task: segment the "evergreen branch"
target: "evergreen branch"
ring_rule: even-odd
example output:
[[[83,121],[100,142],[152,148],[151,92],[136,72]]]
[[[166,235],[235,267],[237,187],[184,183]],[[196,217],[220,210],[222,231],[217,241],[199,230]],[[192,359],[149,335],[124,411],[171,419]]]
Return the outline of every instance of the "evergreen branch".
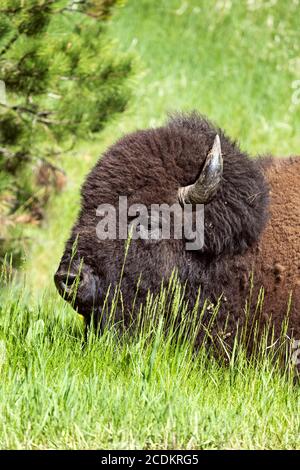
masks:
[[[8,43],[6,44],[2,50],[1,52],[0,50],[0,56],[4,55],[9,49],[12,45],[18,38],[18,34],[16,34],[16,35],[12,37]]]
[[[32,6],[33,7],[28,8],[28,12],[30,12],[38,10],[43,10],[43,9],[48,7],[48,6],[57,2],[57,0],[46,0],[44,3]],[[24,11],[24,6],[20,5],[22,6],[12,8],[8,8],[0,9],[0,13],[3,14],[15,14],[21,12],[23,9]]]
[[[4,107],[14,111],[18,111],[26,113],[33,114],[37,116],[47,116],[50,114],[52,114],[52,112],[48,111],[37,111],[33,108],[17,105],[10,106],[6,104],[2,103],[0,103],[0,105]]]
[[[54,152],[46,152],[44,157],[32,155],[28,155],[32,161],[41,162],[48,165],[53,171],[58,171],[63,174],[66,175],[66,173],[63,169],[49,161],[47,157],[51,157],[60,155],[64,154],[69,151],[74,147],[74,141],[69,148],[66,149]],[[18,158],[26,156],[26,154],[24,153],[16,152],[12,152],[8,149],[5,147],[0,147],[0,155],[4,156],[5,158],[10,159]]]
[[[6,82],[6,90],[14,97],[11,102],[0,103],[0,124],[3,140],[0,144],[1,176],[4,176],[4,185],[0,189],[0,202],[5,199],[5,188],[9,187],[9,195],[13,204],[9,209],[14,216],[15,225],[20,224],[15,216],[27,211],[34,217],[43,218],[42,209],[47,202],[51,188],[36,190],[39,181],[52,184],[57,188],[64,184],[63,172],[60,161],[64,154],[75,148],[77,136],[84,132],[97,132],[100,128],[96,122],[106,123],[110,116],[123,110],[123,101],[114,98],[116,92],[115,81],[118,86],[118,95],[127,102],[126,88],[123,84],[126,80],[130,70],[119,66],[103,47],[95,48],[95,54],[89,56],[94,34],[91,27],[90,36],[81,33],[82,20],[88,26],[95,27],[95,17],[100,20],[99,24],[107,18],[116,0],[40,0],[32,1],[0,0],[0,16],[6,17],[2,29],[5,34],[0,46],[0,68],[4,66],[3,78]],[[57,46],[49,41],[49,31],[57,37],[59,51],[65,50],[65,38],[60,35],[62,25],[76,47],[73,64],[72,53],[69,61],[59,56],[53,69],[52,58]],[[85,71],[79,69],[76,61],[77,47],[81,57],[88,56]],[[105,88],[108,99],[98,103],[98,88],[95,83]],[[77,103],[77,93],[80,86],[87,90],[87,95],[81,98],[87,103]],[[8,243],[9,248],[15,249],[10,244],[13,239],[9,228],[2,241]],[[46,148],[39,148],[42,138],[50,143]],[[22,173],[23,163],[25,168],[32,166],[33,172]],[[5,247],[1,246],[1,233],[0,236],[0,259]],[[49,102],[50,95],[61,100]],[[67,86],[61,86],[63,79],[67,81]],[[24,234],[16,241],[24,239]],[[14,55],[9,58],[13,49]],[[64,140],[67,133],[67,144]],[[27,41],[31,42],[27,48]]]
[[[63,124],[68,125],[72,123],[72,121],[60,120],[55,120],[47,119],[47,115],[48,116],[55,113],[48,111],[37,111],[31,108],[26,107],[18,105],[9,106],[9,105],[2,103],[0,103],[0,107],[1,106],[7,109],[21,113],[30,114],[35,116],[38,122],[48,125],[59,125]]]

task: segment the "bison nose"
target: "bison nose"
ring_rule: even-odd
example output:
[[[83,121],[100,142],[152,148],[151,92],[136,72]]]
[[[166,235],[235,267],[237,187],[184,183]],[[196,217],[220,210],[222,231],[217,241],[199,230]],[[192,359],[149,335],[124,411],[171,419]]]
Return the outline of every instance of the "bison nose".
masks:
[[[75,273],[63,271],[57,271],[54,277],[55,283],[57,288],[60,293],[69,295],[74,292],[73,291],[75,288],[79,286],[81,281],[82,281],[82,275],[78,273]]]

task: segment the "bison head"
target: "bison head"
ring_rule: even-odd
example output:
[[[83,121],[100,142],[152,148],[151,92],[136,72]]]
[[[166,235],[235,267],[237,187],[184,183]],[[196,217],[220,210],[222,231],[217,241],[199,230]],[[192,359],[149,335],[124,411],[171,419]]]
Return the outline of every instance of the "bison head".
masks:
[[[259,163],[251,159],[219,129],[197,114],[177,115],[171,118],[164,127],[139,131],[122,138],[105,153],[88,176],[82,188],[81,209],[55,276],[55,283],[60,293],[69,301],[73,299],[75,308],[88,318],[93,310],[98,316],[108,291],[113,292],[121,277],[122,301],[126,311],[130,311],[134,298],[142,301],[149,290],[155,292],[160,288],[162,281],[169,278],[173,270],[177,270],[180,280],[186,284],[191,298],[201,285],[204,296],[219,295],[220,288],[214,275],[218,270],[218,265],[227,257],[243,253],[258,238],[266,220],[267,190]],[[197,204],[204,204],[204,239],[198,249],[188,250],[185,236],[178,238],[174,237],[175,219],[171,217],[171,230],[169,239],[151,236],[147,239],[132,239],[129,244],[117,235],[123,215],[119,209],[120,197],[127,197],[126,223],[131,224],[129,208],[141,204],[150,210],[153,204],[183,207],[188,204],[192,206],[192,219],[195,215]],[[96,234],[99,221],[99,207],[115,207],[116,222],[111,224],[117,236],[106,239]]]

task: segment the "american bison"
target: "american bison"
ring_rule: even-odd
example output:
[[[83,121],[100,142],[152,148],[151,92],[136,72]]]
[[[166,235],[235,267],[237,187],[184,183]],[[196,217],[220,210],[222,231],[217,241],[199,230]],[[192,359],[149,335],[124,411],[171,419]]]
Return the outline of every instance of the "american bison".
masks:
[[[172,116],[163,127],[138,131],[123,137],[105,153],[87,177],[82,189],[81,209],[55,276],[55,283],[60,293],[69,301],[74,295],[74,279],[79,272],[79,280],[73,306],[89,320],[92,312],[97,322],[101,317],[101,306],[108,290],[118,284],[124,263],[121,288],[124,319],[129,318],[139,278],[139,286],[136,304],[143,301],[148,291],[158,292],[163,280],[167,281],[175,268],[181,282],[186,285],[186,296],[193,304],[201,287],[200,308],[206,299],[214,305],[221,298],[217,319],[218,328],[223,329],[225,322],[228,333],[233,334],[245,315],[245,302],[249,297],[250,284],[253,283],[249,314],[254,316],[259,290],[264,287],[264,301],[262,319],[271,319],[277,335],[289,310],[289,333],[300,339],[300,243],[299,239],[300,217],[300,158],[281,159],[269,157],[251,158],[233,141],[206,119],[196,113]],[[97,208],[106,203],[118,208],[119,196],[127,196],[129,205],[143,203],[147,208],[154,204],[191,204],[193,208],[198,204],[204,204],[204,243],[196,250],[186,250],[186,239],[131,239],[124,265],[125,239],[99,239],[96,232],[98,221]]]

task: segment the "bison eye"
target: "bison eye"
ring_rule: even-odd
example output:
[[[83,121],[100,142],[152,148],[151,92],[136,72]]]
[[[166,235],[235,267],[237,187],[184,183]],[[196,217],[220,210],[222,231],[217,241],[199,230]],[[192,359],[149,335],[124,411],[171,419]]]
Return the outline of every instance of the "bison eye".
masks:
[[[128,228],[132,231],[132,235],[133,239],[141,239],[147,241],[147,240],[152,241],[157,241],[161,239],[161,222],[159,218],[148,215],[148,216],[132,218]]]

